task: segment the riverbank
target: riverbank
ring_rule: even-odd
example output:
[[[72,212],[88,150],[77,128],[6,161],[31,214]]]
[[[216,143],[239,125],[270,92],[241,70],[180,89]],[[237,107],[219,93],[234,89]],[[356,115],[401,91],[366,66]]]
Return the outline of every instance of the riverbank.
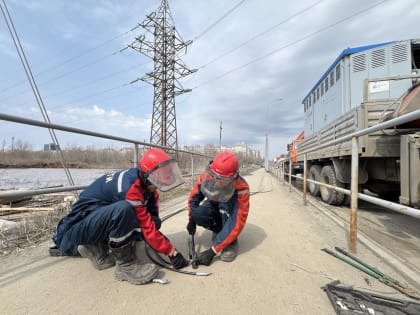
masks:
[[[62,155],[68,168],[75,168],[79,169],[88,168],[114,168],[123,169],[132,166],[133,152],[132,150],[127,150],[103,149],[95,150],[93,149],[85,150],[74,148],[75,149],[63,150]],[[60,152],[56,151],[35,151],[22,150],[18,151],[12,151],[0,152],[0,169],[9,168],[63,168],[62,158]]]

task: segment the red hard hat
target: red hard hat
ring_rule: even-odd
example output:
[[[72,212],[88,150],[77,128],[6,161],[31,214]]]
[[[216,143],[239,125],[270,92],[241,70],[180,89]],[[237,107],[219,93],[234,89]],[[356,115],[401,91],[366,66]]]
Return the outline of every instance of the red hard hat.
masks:
[[[210,165],[210,170],[214,173],[220,176],[225,177],[236,177],[239,167],[238,161],[236,155],[232,153],[227,151],[223,151],[223,152],[218,153],[214,158]]]
[[[166,152],[159,148],[151,148],[147,150],[146,150],[143,155],[138,164],[140,169],[144,172],[148,173],[161,163],[168,160],[172,159]]]

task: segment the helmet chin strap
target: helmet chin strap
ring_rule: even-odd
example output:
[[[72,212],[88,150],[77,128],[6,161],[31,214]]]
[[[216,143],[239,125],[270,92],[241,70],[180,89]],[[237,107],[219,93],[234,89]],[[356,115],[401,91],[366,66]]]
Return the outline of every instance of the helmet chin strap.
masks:
[[[140,168],[138,171],[138,176],[140,179],[140,184],[143,189],[147,189],[148,186],[153,184],[148,180],[148,174],[143,171]]]

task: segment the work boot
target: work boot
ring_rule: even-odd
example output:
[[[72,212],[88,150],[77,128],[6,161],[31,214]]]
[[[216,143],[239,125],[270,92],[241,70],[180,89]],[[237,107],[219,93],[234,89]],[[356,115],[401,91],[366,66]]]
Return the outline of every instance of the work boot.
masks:
[[[116,261],[116,265],[115,278],[120,281],[127,281],[133,284],[140,285],[149,282],[157,276],[159,269],[155,264],[150,263],[146,263],[142,264],[136,260],[135,249],[135,242],[132,242],[118,248],[111,248],[111,251],[114,256]]]
[[[100,270],[106,269],[111,267],[115,265],[115,259],[109,254],[109,250],[107,244],[100,242],[96,244],[84,245],[78,245],[77,249],[79,253],[82,257],[89,258],[94,268]]]
[[[231,262],[237,257],[238,249],[238,241],[236,240],[234,241],[224,249],[222,250],[220,258],[223,261],[227,262]]]

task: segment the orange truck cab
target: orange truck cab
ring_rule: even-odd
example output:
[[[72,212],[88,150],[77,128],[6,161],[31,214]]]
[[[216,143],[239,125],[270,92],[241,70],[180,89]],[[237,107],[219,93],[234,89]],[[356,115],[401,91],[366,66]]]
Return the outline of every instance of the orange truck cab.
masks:
[[[304,139],[304,131],[302,131],[297,137],[293,139],[291,143],[287,145],[287,148],[291,163],[292,163],[292,175],[295,175],[299,173],[303,173],[303,162],[298,162],[297,154],[298,154],[297,144],[302,140]],[[285,172],[288,173],[289,171],[289,162],[285,163]]]

